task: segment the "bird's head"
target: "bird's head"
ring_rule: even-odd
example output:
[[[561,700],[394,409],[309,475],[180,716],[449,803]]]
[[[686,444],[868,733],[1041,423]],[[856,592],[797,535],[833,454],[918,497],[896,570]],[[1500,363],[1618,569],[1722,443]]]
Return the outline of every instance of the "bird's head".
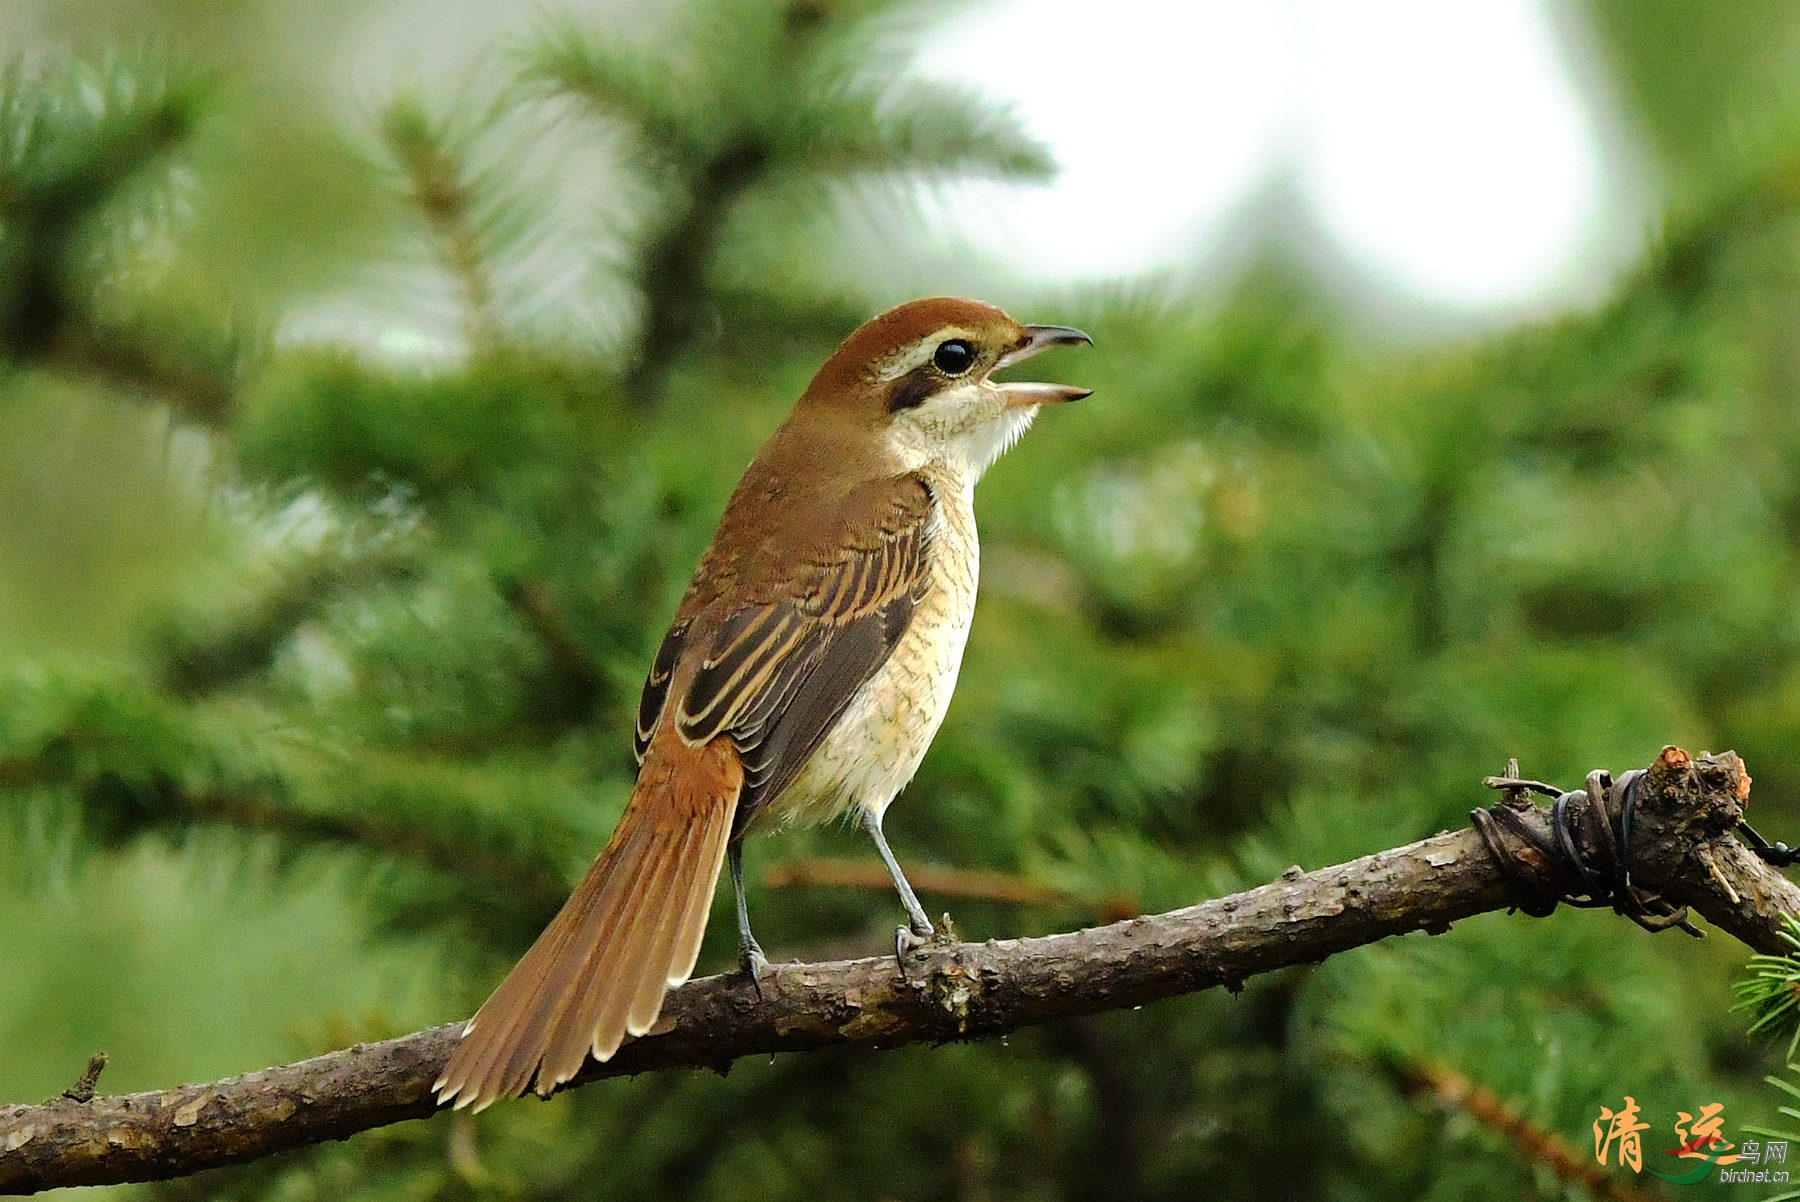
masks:
[[[1088,389],[1058,384],[993,380],[991,375],[1054,346],[1092,342],[1085,333],[1068,327],[1022,325],[998,308],[980,302],[953,298],[931,298],[906,302],[866,322],[849,336],[815,376],[796,412],[829,413],[877,434],[910,468],[937,461],[976,478],[1028,428],[1040,405],[1077,400],[1090,394]]]

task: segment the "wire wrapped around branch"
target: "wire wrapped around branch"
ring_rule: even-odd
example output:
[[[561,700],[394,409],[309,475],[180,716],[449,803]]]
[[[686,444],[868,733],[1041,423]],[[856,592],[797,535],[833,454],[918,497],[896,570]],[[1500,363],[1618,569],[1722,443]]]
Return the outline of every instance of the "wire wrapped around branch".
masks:
[[[1698,938],[1705,935],[1689,921],[1687,907],[1676,905],[1631,881],[1631,836],[1639,789],[1648,770],[1631,770],[1615,781],[1606,769],[1590,771],[1583,789],[1569,792],[1519,776],[1518,761],[1511,760],[1503,776],[1485,778],[1484,786],[1505,791],[1505,801],[1489,809],[1471,811],[1471,818],[1491,854],[1519,892],[1518,908],[1536,917],[1547,916],[1559,903],[1585,908],[1610,907],[1652,932],[1677,927]],[[1526,798],[1532,791],[1552,797],[1549,839],[1521,815],[1531,808]],[[1520,860],[1529,847],[1534,874],[1524,871]],[[1563,880],[1553,880],[1545,865],[1560,865]]]

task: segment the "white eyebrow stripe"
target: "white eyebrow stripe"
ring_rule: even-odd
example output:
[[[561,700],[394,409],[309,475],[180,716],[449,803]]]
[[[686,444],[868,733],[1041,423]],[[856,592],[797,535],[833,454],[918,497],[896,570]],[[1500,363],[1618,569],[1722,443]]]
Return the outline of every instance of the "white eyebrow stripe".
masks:
[[[893,352],[889,357],[878,362],[875,369],[875,378],[882,382],[892,381],[923,365],[930,360],[938,345],[946,340],[959,338],[974,341],[974,332],[958,327],[950,326],[941,329],[915,343]]]

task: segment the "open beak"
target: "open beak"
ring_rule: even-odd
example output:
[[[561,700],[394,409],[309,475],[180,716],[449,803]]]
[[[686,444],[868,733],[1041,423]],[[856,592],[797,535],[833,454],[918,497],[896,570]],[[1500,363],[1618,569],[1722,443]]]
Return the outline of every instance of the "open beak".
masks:
[[[1024,326],[1024,342],[1001,356],[994,370],[1004,369],[1053,347],[1082,344],[1091,345],[1093,340],[1085,333],[1069,326]],[[1068,385],[1026,382],[995,382],[994,386],[1005,397],[1008,408],[1074,401],[1090,395],[1092,390]]]

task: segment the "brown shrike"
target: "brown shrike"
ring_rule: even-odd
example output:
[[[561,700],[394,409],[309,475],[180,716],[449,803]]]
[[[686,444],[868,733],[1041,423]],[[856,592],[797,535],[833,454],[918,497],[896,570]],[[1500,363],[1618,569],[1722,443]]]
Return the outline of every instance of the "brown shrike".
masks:
[[[614,834],[557,916],[469,1023],[435,1088],[441,1101],[477,1110],[533,1086],[545,1096],[574,1076],[589,1054],[603,1061],[654,1025],[667,989],[687,980],[695,965],[721,864],[729,860],[736,894],[741,958],[752,975],[765,963],[748,925],[740,858],[743,838],[753,828],[820,822],[849,812],[869,831],[911,920],[900,941],[935,933],[881,833],[884,812],[918,767],[947,710],[970,626],[977,590],[978,548],[971,497],[978,478],[1029,426],[1041,404],[1079,399],[1089,391],[1064,385],[992,381],[991,374],[1053,346],[1091,341],[1077,329],[1020,325],[1001,310],[973,301],[937,297],[905,303],[865,323],[837,349],[741,478],[650,668],[636,720],[637,783]]]

